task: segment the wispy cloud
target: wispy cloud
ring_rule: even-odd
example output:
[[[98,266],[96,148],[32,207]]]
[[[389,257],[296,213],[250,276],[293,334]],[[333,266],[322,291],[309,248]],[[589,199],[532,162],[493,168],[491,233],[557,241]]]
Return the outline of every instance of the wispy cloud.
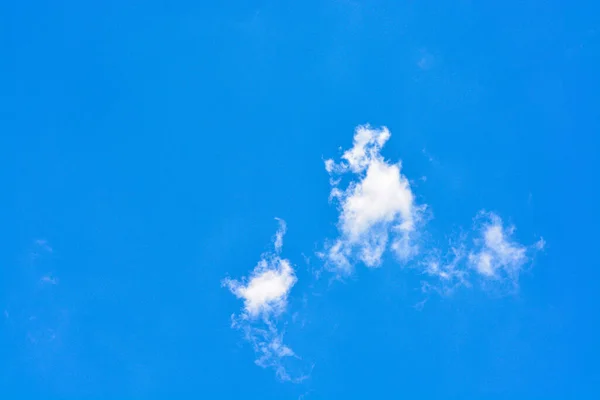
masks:
[[[45,251],[51,253],[53,252],[53,249],[45,239],[38,239],[34,241],[34,244]]]
[[[466,246],[460,239],[458,243],[453,242],[449,244],[449,248],[443,253],[438,249],[430,249],[428,253],[420,263],[422,267],[425,278],[422,282],[422,290],[425,292],[435,291],[441,294],[446,295],[450,294],[459,287],[464,286],[469,287],[471,284],[469,280],[468,271],[465,266],[465,262],[467,254]]]
[[[232,327],[243,331],[245,339],[252,344],[254,350],[257,354],[256,364],[264,368],[273,368],[280,379],[287,381],[295,381],[302,380],[305,376],[294,376],[286,370],[285,359],[290,358],[299,359],[292,349],[283,343],[283,332],[278,327],[278,317],[286,311],[289,293],[297,281],[295,272],[289,260],[280,257],[286,225],[284,221],[278,219],[280,226],[273,239],[274,251],[264,254],[249,276],[239,281],[227,278],[221,283],[237,297],[243,300],[244,304],[241,313],[232,315]]]
[[[422,263],[425,275],[436,280],[424,281],[422,288],[425,292],[434,291],[448,294],[458,287],[463,286],[469,286],[478,281],[489,287],[495,283],[514,289],[518,286],[520,274],[532,261],[538,251],[543,250],[545,243],[543,238],[530,245],[525,245],[517,241],[514,237],[516,229],[514,225],[506,226],[498,215],[492,212],[480,211],[476,217],[473,229],[467,234],[463,235],[458,242],[450,245],[450,250],[442,257],[439,250],[435,249],[430,250]]]
[[[426,148],[422,148],[422,153],[430,163],[435,164],[439,164],[438,162],[429,151],[428,152]]]
[[[42,283],[47,284],[55,285],[59,282],[58,278],[55,277],[50,275],[44,275],[40,280]]]
[[[389,248],[393,250],[400,260],[407,261],[419,251],[414,241],[416,234],[416,226],[424,206],[417,206],[408,180],[401,172],[401,162],[393,163],[386,161],[380,153],[382,148],[392,135],[386,127],[373,128],[368,125],[356,127],[352,148],[344,152],[339,162],[329,159],[325,161],[325,167],[330,176],[331,189],[330,198],[338,203],[340,212],[338,223],[339,237],[328,244],[323,255],[329,266],[340,272],[350,272],[355,262],[360,261],[371,268],[380,265],[383,254]],[[341,180],[348,173],[351,177],[350,181],[343,189]]]
[[[277,218],[275,219],[280,223],[280,227],[276,233],[274,243],[275,252],[280,253],[283,245],[283,238],[286,232],[287,228],[285,221],[281,219]]]
[[[470,266],[482,277],[492,279],[507,279],[516,284],[523,268],[530,260],[533,252],[543,249],[545,242],[542,237],[532,245],[528,246],[522,245],[512,238],[516,229],[514,225],[505,226],[501,218],[494,213],[481,211],[476,219],[476,229],[479,234],[474,243],[474,249],[469,253],[468,260]]]
[[[479,211],[471,229],[447,233],[453,239],[442,245],[434,245],[425,225],[428,208],[425,204],[417,204],[409,179],[403,174],[401,163],[386,160],[380,152],[392,135],[386,127],[378,128],[363,124],[355,129],[352,148],[343,151],[339,160],[325,159],[325,168],[328,173],[331,187],[329,199],[338,206],[337,237],[325,242],[324,251],[317,253],[327,267],[339,277],[352,272],[356,264],[361,263],[369,267],[378,267],[389,251],[401,265],[410,262],[412,272],[418,271],[422,278],[420,287],[427,297],[413,306],[419,311],[424,307],[431,293],[449,295],[459,288],[467,288],[480,284],[485,287],[517,288],[521,273],[530,265],[536,254],[547,246],[543,238],[530,245],[521,244],[515,237],[515,225],[506,225],[496,213]],[[232,315],[232,326],[244,332],[244,336],[257,353],[256,364],[264,368],[273,368],[281,380],[296,382],[305,379],[306,375],[292,374],[287,366],[292,360],[301,360],[290,347],[284,343],[283,317],[287,312],[288,298],[298,278],[290,261],[281,257],[286,225],[283,220],[278,220],[280,225],[272,240],[273,250],[264,254],[247,278],[239,280],[227,278],[221,283],[244,303],[240,313]],[[431,162],[437,162],[424,149],[423,151]]]

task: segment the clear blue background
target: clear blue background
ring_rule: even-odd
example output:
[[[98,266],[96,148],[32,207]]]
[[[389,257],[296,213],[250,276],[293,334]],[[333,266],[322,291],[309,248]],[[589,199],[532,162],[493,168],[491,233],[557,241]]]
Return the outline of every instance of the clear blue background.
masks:
[[[169,395],[213,399],[396,399],[401,398],[590,399],[599,397],[598,198],[600,99],[600,7],[594,1],[325,1],[290,2],[116,1],[4,1],[0,6],[0,305],[0,397],[5,398],[165,398]],[[336,209],[328,204],[328,179],[321,160],[338,155],[338,146],[349,147],[354,127],[365,122],[389,127],[393,135],[383,154],[391,160],[401,159],[420,201],[431,205],[435,217],[428,229],[439,240],[460,226],[468,228],[478,209],[493,210],[517,226],[517,239],[529,245],[541,234],[549,246],[522,280],[519,294],[498,299],[478,289],[461,289],[450,297],[431,297],[420,312],[411,307],[422,299],[417,273],[402,269],[391,259],[377,270],[358,269],[354,280],[314,290],[302,252],[318,267],[314,254],[325,238],[335,236]],[[283,252],[297,267],[299,279],[289,304],[306,322],[287,327],[286,341],[314,368],[310,379],[298,385],[278,382],[273,372],[254,366],[252,348],[228,324],[242,304],[219,285],[224,275],[245,276],[267,248],[278,216],[290,226]],[[40,281],[49,274],[60,280],[55,286]],[[53,248],[52,253],[34,241],[43,239]]]

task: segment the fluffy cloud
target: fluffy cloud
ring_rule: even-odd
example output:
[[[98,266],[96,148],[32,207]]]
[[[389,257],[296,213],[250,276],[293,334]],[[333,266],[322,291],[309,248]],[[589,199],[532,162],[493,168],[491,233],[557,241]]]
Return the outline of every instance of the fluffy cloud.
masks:
[[[520,243],[513,238],[515,230],[514,226],[505,226],[501,218],[494,213],[480,211],[475,219],[475,226],[470,236],[474,236],[470,241],[463,237],[458,244],[451,245],[448,253],[440,258],[438,250],[432,250],[422,263],[426,276],[437,278],[437,282],[423,282],[423,290],[428,291],[433,289],[439,292],[448,293],[460,286],[470,286],[472,280],[477,279],[485,283],[507,283],[514,288],[518,283],[520,273],[526,266],[530,264],[536,252],[543,249],[546,243],[542,237],[534,244],[527,246]]]
[[[240,282],[228,278],[223,281],[223,285],[227,287],[237,297],[244,300],[244,309],[243,318],[248,319],[255,319],[260,316],[267,319],[284,311],[286,307],[288,295],[297,280],[295,273],[289,261],[279,256],[283,245],[283,237],[287,227],[283,220],[279,220],[280,227],[275,236],[274,241],[275,253],[265,253],[252,272],[249,279],[244,279]]]
[[[286,310],[289,293],[297,280],[295,273],[289,260],[280,257],[286,226],[284,220],[279,220],[280,226],[273,240],[274,252],[264,254],[251,273],[249,278],[245,278],[240,281],[227,278],[221,283],[226,287],[237,297],[243,300],[244,304],[240,314],[232,316],[232,327],[243,331],[246,339],[251,343],[257,355],[256,364],[264,368],[269,367],[274,368],[279,378],[283,380],[296,380],[301,378],[292,378],[285,369],[284,358],[297,358],[292,349],[283,344],[283,333],[277,328],[277,318]]]
[[[391,136],[388,128],[375,128],[365,125],[356,127],[352,148],[344,151],[339,161],[325,160],[325,168],[330,176],[330,201],[337,202],[339,213],[337,221],[338,237],[326,243],[325,250],[320,255],[328,267],[339,274],[350,273],[357,262],[373,267],[379,266],[385,253],[391,250],[401,263],[410,260],[423,277],[422,288],[424,292],[450,293],[459,287],[470,287],[475,280],[485,285],[496,282],[507,283],[513,288],[517,286],[520,273],[532,260],[536,252],[545,247],[543,238],[529,247],[514,240],[515,226],[505,226],[500,217],[493,213],[481,212],[476,216],[474,229],[440,248],[425,243],[423,216],[426,206],[417,204],[408,179],[402,173],[401,162],[393,163],[385,160],[380,151]],[[244,303],[241,312],[232,316],[232,326],[243,331],[246,339],[250,342],[257,355],[256,364],[264,368],[273,368],[280,379],[288,381],[302,381],[306,376],[293,377],[289,372],[288,365],[301,359],[283,341],[282,321],[288,305],[288,296],[298,280],[290,261],[281,257],[286,226],[284,221],[279,220],[280,226],[273,238],[273,251],[263,255],[248,277],[240,280],[225,279],[222,284]],[[425,304],[427,298],[418,303],[418,309]]]
[[[401,260],[407,260],[417,253],[417,248],[414,242],[416,231],[415,226],[424,207],[416,205],[409,181],[401,172],[401,163],[389,163],[380,154],[382,148],[392,135],[386,127],[378,129],[365,125],[356,128],[352,148],[344,152],[339,163],[331,159],[325,160],[325,167],[330,176],[331,190],[330,199],[338,201],[340,212],[338,221],[339,237],[328,245],[324,255],[329,265],[343,272],[349,272],[356,259],[370,267],[378,266],[386,249],[391,248]],[[340,187],[344,174],[350,174],[353,178],[345,188]]]
[[[287,304],[287,299],[289,292],[296,281],[295,273],[288,260],[282,259],[278,257],[274,257],[270,259],[261,259],[253,271],[250,279],[246,284],[233,280],[226,279],[224,283],[234,295],[244,300],[245,315],[251,318],[255,318],[261,315],[267,317],[273,314],[276,315],[284,311]]]
[[[516,283],[522,269],[531,259],[532,252],[543,249],[545,241],[542,238],[532,246],[525,246],[512,239],[515,228],[513,225],[505,227],[501,218],[493,213],[489,213],[481,212],[477,218],[482,221],[479,228],[479,237],[475,239],[475,248],[469,253],[468,260],[470,267],[476,271],[479,275],[485,278],[496,279],[507,278]]]

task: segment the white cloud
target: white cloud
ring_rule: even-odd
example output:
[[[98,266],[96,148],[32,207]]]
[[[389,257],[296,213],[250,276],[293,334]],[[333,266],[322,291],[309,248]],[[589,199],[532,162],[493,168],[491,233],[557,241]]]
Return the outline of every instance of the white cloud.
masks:
[[[472,281],[476,279],[486,286],[492,283],[508,284],[505,288],[517,288],[520,274],[533,260],[535,253],[543,249],[546,243],[542,237],[533,244],[528,246],[520,243],[513,238],[516,228],[512,226],[505,226],[502,220],[498,215],[480,210],[476,218],[476,225],[470,236],[474,235],[473,239],[468,244],[463,236],[458,243],[450,244],[450,250],[444,256],[440,256],[440,251],[435,249],[431,250],[422,263],[424,274],[431,278],[435,278],[435,281],[423,281],[422,286],[423,292],[436,291],[444,294],[448,294],[460,286],[471,286]]]
[[[455,289],[463,286],[467,287],[471,286],[469,279],[469,271],[466,267],[465,262],[467,255],[466,245],[464,243],[464,236],[450,241],[448,246],[449,250],[444,253],[436,248],[429,250],[420,263],[423,269],[422,272],[427,278],[421,282],[421,288],[424,293],[435,292],[444,295],[449,295],[453,293]]]
[[[50,275],[46,275],[41,278],[40,281],[45,284],[57,285],[59,281],[58,278],[54,277]]]
[[[519,274],[524,265],[530,261],[528,254],[529,248],[512,239],[513,234],[515,230],[514,226],[505,227],[500,217],[493,213],[487,213],[481,212],[480,217],[483,221],[479,229],[479,237],[475,239],[475,249],[469,253],[468,260],[470,266],[480,275],[486,278],[500,279],[506,277],[515,282],[518,280]],[[543,242],[543,238],[541,241],[533,245],[532,248],[539,248]]]
[[[276,233],[274,242],[274,246],[276,253],[280,253],[283,245],[283,238],[286,232],[287,228],[287,226],[284,220],[277,218],[275,219],[280,223],[280,227]]]
[[[280,227],[275,236],[274,243],[275,253],[265,254],[251,273],[250,278],[240,281],[227,278],[222,283],[237,297],[244,300],[244,316],[253,319],[262,315],[266,319],[273,315],[278,315],[286,309],[288,295],[297,280],[295,273],[289,261],[278,256],[283,244],[283,237],[286,230],[285,221],[279,220]]]
[[[352,148],[344,152],[339,163],[329,159],[325,161],[325,168],[331,177],[330,181],[332,186],[330,197],[339,203],[340,209],[338,224],[340,235],[338,239],[328,245],[325,256],[329,264],[339,270],[349,272],[355,259],[370,267],[378,266],[386,249],[391,248],[401,260],[405,261],[415,255],[418,250],[414,243],[416,232],[415,226],[423,208],[416,205],[409,181],[401,172],[401,163],[388,163],[379,152],[391,136],[389,130],[385,127],[378,129],[365,125],[356,127]],[[341,177],[349,172],[354,177],[345,189],[340,188]]]
[[[514,239],[515,227],[504,225],[500,217],[493,213],[479,211],[474,229],[438,249],[425,243],[428,236],[422,231],[426,206],[417,204],[408,179],[402,173],[402,164],[386,161],[380,151],[392,135],[386,127],[376,128],[365,125],[356,127],[352,148],[344,152],[338,162],[330,159],[324,161],[326,170],[330,176],[330,201],[337,202],[339,213],[337,223],[338,237],[326,243],[324,252],[318,253],[329,268],[340,274],[350,273],[358,261],[369,267],[379,266],[386,252],[390,249],[400,262],[413,261],[423,276],[422,289],[425,293],[435,292],[449,294],[459,287],[470,287],[475,280],[484,286],[508,283],[512,288],[516,287],[522,270],[532,262],[535,252],[545,249],[546,243],[542,238],[528,247]],[[278,219],[280,226],[273,238],[273,251],[263,255],[248,277],[240,280],[226,278],[222,284],[244,303],[241,312],[232,316],[232,326],[243,331],[246,339],[250,342],[257,356],[255,363],[264,368],[273,368],[281,380],[300,382],[307,376],[292,377],[289,366],[301,359],[283,340],[283,329],[290,292],[298,280],[291,262],[281,257],[286,224]],[[427,302],[426,298],[415,305],[420,309]]]
[[[545,249],[546,243],[546,242],[541,236],[540,239],[534,244],[534,248],[540,251]]]
[[[299,358],[292,349],[283,343],[283,333],[279,331],[274,322],[268,319],[264,320],[262,324],[250,323],[246,320],[234,317],[232,320],[232,327],[243,330],[245,339],[251,344],[257,356],[255,364],[263,368],[271,368],[275,370],[277,377],[283,381],[289,381],[296,382],[305,379],[305,376],[301,375],[297,377],[293,377],[286,367],[288,360],[299,360]]]
[[[276,257],[269,259],[262,259],[255,268],[247,284],[242,283],[234,280],[225,280],[225,284],[235,296],[244,300],[245,313],[251,318],[255,318],[262,314],[263,316],[276,315],[284,311],[287,303],[287,297],[291,288],[295,283],[297,279],[291,266],[288,260],[282,259]]]
[[[240,281],[227,278],[221,283],[226,287],[237,297],[245,301],[241,314],[232,316],[232,326],[243,331],[246,339],[251,343],[257,355],[256,364],[264,368],[269,367],[274,368],[278,377],[283,380],[290,380],[294,381],[301,378],[292,378],[284,366],[284,358],[298,358],[290,347],[283,344],[283,335],[277,327],[277,318],[286,311],[289,293],[297,280],[294,270],[289,260],[280,257],[286,226],[284,221],[278,219],[280,226],[273,240],[274,252],[264,254],[251,273],[249,278]]]
[[[450,288],[453,288],[457,285],[466,283],[466,272],[462,264],[465,258],[465,250],[463,245],[459,245],[457,246],[451,246],[447,254],[443,257],[436,255],[429,256],[423,263],[425,275],[426,274],[433,277],[437,277],[443,284],[446,291]]]

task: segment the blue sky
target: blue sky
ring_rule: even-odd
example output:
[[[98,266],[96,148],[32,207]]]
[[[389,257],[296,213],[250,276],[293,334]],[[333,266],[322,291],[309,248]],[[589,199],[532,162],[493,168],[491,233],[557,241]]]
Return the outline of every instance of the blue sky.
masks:
[[[0,4],[0,236],[0,392],[3,398],[111,398],[326,399],[460,398],[465,399],[597,398],[600,367],[597,235],[600,108],[600,9],[594,2],[348,1],[294,2],[105,1],[90,6],[89,2],[21,1]]]

